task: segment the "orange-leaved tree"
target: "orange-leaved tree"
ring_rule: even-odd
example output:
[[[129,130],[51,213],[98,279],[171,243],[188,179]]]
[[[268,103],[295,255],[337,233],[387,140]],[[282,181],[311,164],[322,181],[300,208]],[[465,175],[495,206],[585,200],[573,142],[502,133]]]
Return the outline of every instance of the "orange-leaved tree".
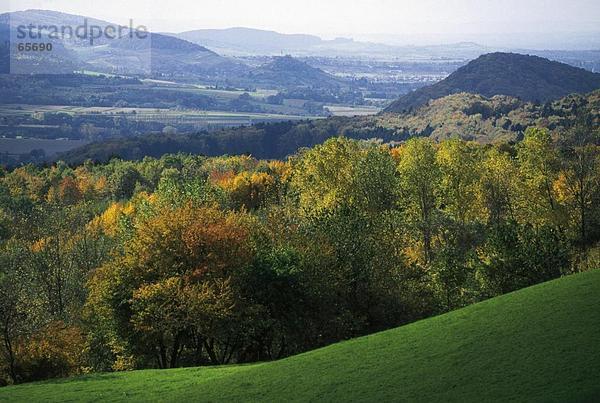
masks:
[[[200,363],[205,357],[218,364],[229,360],[235,347],[235,335],[229,323],[235,305],[244,303],[237,298],[235,283],[240,273],[250,262],[254,253],[251,240],[252,220],[246,213],[224,212],[212,207],[200,207],[189,205],[178,208],[159,207],[151,216],[139,218],[134,224],[134,235],[125,244],[122,252],[96,272],[89,284],[90,294],[87,305],[87,314],[99,334],[90,337],[110,337],[118,351],[112,351],[115,362],[121,361],[119,355],[133,354],[141,360],[155,361],[160,368],[176,367],[182,354],[195,355],[192,361]]]

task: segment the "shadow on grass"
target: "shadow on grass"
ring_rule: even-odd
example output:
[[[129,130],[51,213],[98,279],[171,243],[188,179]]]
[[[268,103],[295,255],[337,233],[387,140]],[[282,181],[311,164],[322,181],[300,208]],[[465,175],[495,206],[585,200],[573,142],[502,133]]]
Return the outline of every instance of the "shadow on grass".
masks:
[[[229,369],[231,370],[235,369],[262,365],[267,362],[261,362],[257,363],[249,363],[226,365],[211,365],[195,367],[183,367],[167,369],[145,369],[129,371],[115,372],[94,373],[62,378],[56,378],[7,386],[7,388],[16,387],[26,387],[40,385],[57,385],[76,382],[87,382],[92,381],[96,382],[107,381],[113,381],[122,378],[128,374],[136,374],[158,372],[166,375],[173,374],[177,372],[200,372]]]

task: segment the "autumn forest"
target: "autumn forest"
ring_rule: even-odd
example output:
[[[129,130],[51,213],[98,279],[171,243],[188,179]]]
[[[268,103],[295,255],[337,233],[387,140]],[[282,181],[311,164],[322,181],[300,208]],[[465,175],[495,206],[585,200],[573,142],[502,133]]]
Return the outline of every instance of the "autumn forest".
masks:
[[[454,139],[435,142],[427,138],[414,138],[397,147],[336,137],[284,160],[256,160],[248,156],[203,157],[179,154],[134,161],[112,160],[106,164],[85,163],[74,168],[61,163],[44,168],[30,165],[2,172],[0,180],[0,278],[2,383],[18,383],[99,371],[196,366],[273,360],[428,317],[598,265],[600,258],[600,151],[597,132],[580,123],[556,136],[543,129],[528,129],[522,142],[485,145]]]

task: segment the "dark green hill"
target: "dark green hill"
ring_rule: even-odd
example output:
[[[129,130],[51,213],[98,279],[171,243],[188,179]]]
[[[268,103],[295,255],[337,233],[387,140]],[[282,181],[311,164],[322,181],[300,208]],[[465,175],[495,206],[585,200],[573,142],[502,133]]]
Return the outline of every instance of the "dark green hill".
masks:
[[[368,401],[454,401],[458,402],[511,401],[543,402],[554,401],[596,401],[600,395],[600,344],[597,339],[600,328],[600,270],[567,277],[473,305],[463,309],[385,332],[341,343],[276,362],[242,366],[167,370],[156,370],[86,376],[81,378],[9,387],[0,390],[0,400],[16,402],[47,401]]]
[[[419,108],[431,100],[441,98],[448,95],[464,92],[472,93],[490,97],[497,95],[505,95],[515,97],[524,101],[537,102],[545,102],[558,99],[573,93],[586,93],[600,88],[600,75],[589,71],[539,57],[510,53],[493,53],[484,55],[460,68],[445,79],[433,85],[419,89],[402,97],[390,105],[385,111],[400,113]]]
[[[252,80],[259,81],[266,84],[296,86],[316,87],[321,88],[334,87],[338,87],[342,85],[342,81],[320,69],[311,66],[306,63],[288,55],[281,57],[274,57],[272,61],[251,71],[248,76]]]

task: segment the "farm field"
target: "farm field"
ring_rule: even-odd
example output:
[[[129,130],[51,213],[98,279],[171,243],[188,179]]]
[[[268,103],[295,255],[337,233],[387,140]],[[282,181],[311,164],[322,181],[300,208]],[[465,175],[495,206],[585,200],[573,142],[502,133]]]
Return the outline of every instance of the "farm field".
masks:
[[[282,401],[457,401],[596,401],[600,395],[600,345],[596,339],[600,326],[600,270],[566,277],[479,303],[453,312],[388,331],[340,343],[318,350],[275,362],[250,365],[163,370],[149,370],[84,376],[78,378],[0,388],[0,401],[22,402],[37,401]]]
[[[263,113],[255,113],[212,111],[185,109],[171,109],[122,107],[87,107],[56,105],[38,105],[9,104],[0,106],[0,116],[6,117],[15,116],[31,116],[41,113],[66,113],[75,116],[91,115],[95,116],[122,117],[135,121],[156,121],[166,123],[172,122],[187,123],[196,123],[202,125],[213,125],[233,126],[265,122],[309,119],[314,117],[306,116]]]
[[[349,117],[356,116],[366,116],[375,115],[381,111],[381,108],[365,106],[354,106],[332,105],[327,105],[323,107],[328,110],[334,116],[345,116]]]
[[[88,107],[57,105],[38,105],[10,104],[0,106],[0,153],[14,157],[27,154],[34,150],[43,150],[46,158],[80,147],[92,141],[111,137],[111,129],[102,126],[106,122],[127,121],[129,125],[143,125],[142,133],[159,132],[165,127],[170,126],[189,132],[250,125],[265,122],[294,121],[307,119],[307,116],[259,113],[251,113],[212,111],[124,107]],[[69,114],[72,118],[89,122],[88,124],[65,128],[55,124],[44,124],[47,120],[58,114]]]
[[[268,96],[277,95],[278,90],[260,89],[247,90],[239,88],[231,89],[227,89],[215,88],[210,86],[199,84],[178,83],[173,81],[158,80],[152,79],[142,79],[141,81],[145,84],[150,85],[155,89],[177,89],[183,91],[190,91],[213,97],[222,100],[231,100],[236,98],[245,93],[258,100],[265,100]]]

